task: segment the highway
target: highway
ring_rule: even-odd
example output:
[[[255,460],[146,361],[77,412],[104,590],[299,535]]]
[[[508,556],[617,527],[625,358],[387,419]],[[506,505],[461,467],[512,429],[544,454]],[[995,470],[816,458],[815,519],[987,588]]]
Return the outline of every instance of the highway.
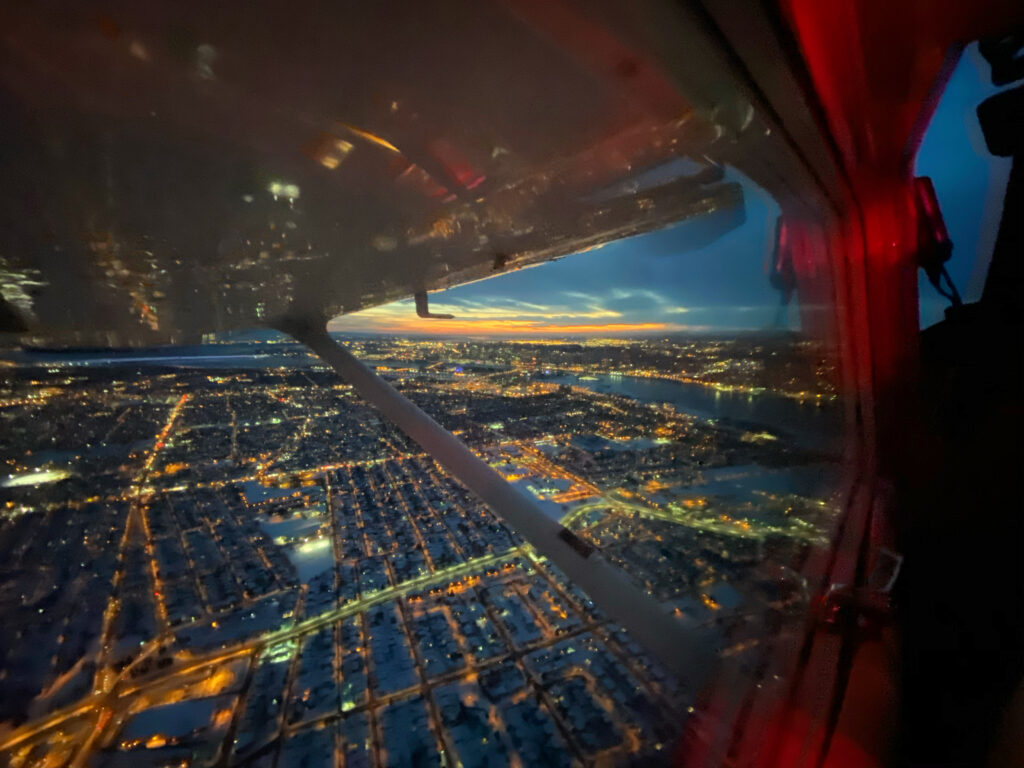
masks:
[[[151,642],[140,657],[122,671],[108,691],[91,694],[83,699],[19,727],[0,740],[0,751],[6,751],[71,719],[92,712],[98,712],[95,729],[90,733],[88,744],[103,743],[103,735],[110,724],[122,722],[131,697],[151,687],[165,683],[170,678],[278,643],[303,635],[402,595],[453,581],[518,556],[527,554],[526,547],[513,547],[503,551],[471,559],[388,587],[339,607],[302,620],[289,627],[265,633],[208,654],[184,659],[175,658],[175,666],[159,670],[160,674],[137,681],[131,680],[130,671],[162,645],[157,641]],[[79,753],[79,760],[87,753],[84,744]],[[121,713],[116,717],[110,716],[115,712]]]

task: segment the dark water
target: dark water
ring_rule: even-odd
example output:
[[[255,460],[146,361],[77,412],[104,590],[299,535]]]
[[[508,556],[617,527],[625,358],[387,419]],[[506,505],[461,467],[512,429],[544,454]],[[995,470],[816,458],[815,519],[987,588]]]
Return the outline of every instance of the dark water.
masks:
[[[841,409],[836,401],[823,406],[769,393],[753,394],[723,392],[705,386],[674,381],[625,376],[598,375],[594,380],[582,380],[575,374],[558,374],[541,377],[547,381],[583,387],[599,393],[628,397],[644,403],[668,403],[678,411],[751,429],[764,429],[791,439],[801,446],[831,454],[837,453],[841,446]]]
[[[766,468],[756,464],[720,467],[704,470],[701,474],[700,482],[686,488],[687,496],[729,496],[746,501],[757,501],[759,493],[780,494],[792,493],[810,498],[826,498],[839,482],[839,466],[834,463],[821,462],[805,465]]]

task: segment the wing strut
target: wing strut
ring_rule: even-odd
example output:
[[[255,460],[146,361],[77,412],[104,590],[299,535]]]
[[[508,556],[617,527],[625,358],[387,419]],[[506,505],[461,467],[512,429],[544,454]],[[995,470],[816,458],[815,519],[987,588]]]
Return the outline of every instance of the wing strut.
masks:
[[[323,322],[287,320],[279,324],[279,328],[307,346],[329,365],[363,397],[483,500],[492,511],[560,569],[595,602],[598,608],[627,630],[630,635],[677,675],[688,694],[695,695],[716,661],[715,649],[707,634],[685,627],[667,613],[656,601],[634,585],[624,573],[571,531],[546,515],[536,502],[507,483],[500,475],[455,437],[329,336]]]

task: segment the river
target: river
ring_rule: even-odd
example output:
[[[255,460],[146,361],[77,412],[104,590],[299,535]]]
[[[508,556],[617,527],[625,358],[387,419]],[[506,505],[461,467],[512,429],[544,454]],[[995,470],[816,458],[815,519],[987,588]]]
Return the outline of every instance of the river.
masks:
[[[842,411],[837,402],[820,405],[812,401],[803,401],[767,392],[752,394],[722,391],[707,386],[670,380],[604,374],[582,378],[578,375],[565,373],[537,376],[542,380],[586,388],[598,393],[622,396],[646,403],[668,403],[677,410],[705,419],[710,419],[750,429],[763,429],[790,438],[800,446],[837,456],[841,448],[842,430]]]

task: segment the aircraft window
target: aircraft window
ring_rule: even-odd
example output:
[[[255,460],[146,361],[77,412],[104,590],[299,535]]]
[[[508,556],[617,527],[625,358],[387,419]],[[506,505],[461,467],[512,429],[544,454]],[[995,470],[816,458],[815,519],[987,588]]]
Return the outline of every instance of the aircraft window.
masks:
[[[115,756],[229,753],[239,762],[276,744],[282,756],[387,754],[399,764],[414,754],[455,753],[462,762],[596,759],[669,761],[697,692],[684,689],[574,584],[300,345],[274,331],[222,335],[197,346],[133,350],[24,349],[6,354],[3,416],[7,447],[0,540],[5,571],[3,717],[22,739],[6,748],[17,760],[82,746],[97,724],[81,703],[117,718],[96,746]],[[803,567],[812,549],[827,547],[836,518],[841,417],[833,342],[805,325],[798,301],[787,307],[770,277],[781,233],[778,206],[744,178],[744,209],[724,221],[711,216],[432,297],[431,310],[456,315],[452,320],[419,319],[410,300],[338,318],[330,326],[356,353],[564,526],[563,538],[581,553],[599,552],[732,665],[752,665],[782,633],[799,631],[810,605]]]
[[[92,14],[56,2],[11,10],[0,45],[0,165],[0,333],[0,527],[0,756],[11,765],[669,765],[715,685],[728,685],[738,713],[759,709],[755,697],[783,695],[775,657],[803,637],[822,562],[839,526],[849,414],[840,383],[839,310],[827,255],[813,241],[814,197],[771,161],[788,146],[753,106],[703,34],[665,3],[668,30],[626,4],[582,17],[561,4],[470,3],[461,16],[444,3],[317,8],[298,3],[239,18],[216,4],[175,24],[146,9]],[[534,511],[536,528],[520,530],[335,372],[297,339],[324,318],[334,339],[474,452],[497,487]],[[674,657],[637,639],[659,625],[682,639]],[[581,565],[574,578],[544,548],[552,540]],[[680,74],[679,49],[702,62]]]

